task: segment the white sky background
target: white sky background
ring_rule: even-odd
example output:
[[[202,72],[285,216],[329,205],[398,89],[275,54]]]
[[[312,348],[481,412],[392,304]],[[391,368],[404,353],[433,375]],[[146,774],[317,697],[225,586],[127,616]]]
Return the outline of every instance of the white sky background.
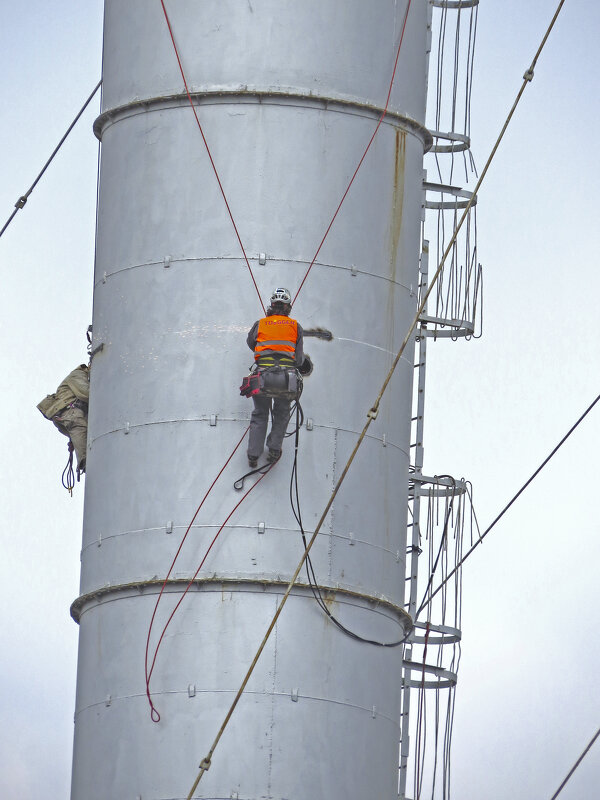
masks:
[[[600,292],[597,194],[600,69],[597,45],[600,11],[596,3],[568,0],[478,199],[479,255],[484,267],[484,337],[471,343],[442,341],[429,347],[425,442],[425,473],[452,473],[473,481],[478,519],[485,528],[599,392],[598,298]],[[78,592],[83,485],[71,500],[59,484],[67,443],[34,407],[85,355],[85,330],[91,318],[97,143],[90,129],[99,105],[95,101],[0,242],[1,499],[0,672],[0,794],[5,800],[69,796],[78,631],[67,610]],[[600,723],[597,669],[600,658],[597,624],[599,533],[595,472],[600,426],[597,407],[464,567],[463,657],[459,677],[453,758],[453,797],[457,800],[548,800]],[[0,226],[31,182],[100,76],[102,11],[101,0],[4,3],[0,36]],[[554,0],[481,0],[472,111],[473,153],[481,169],[555,7]],[[560,800],[597,800],[600,780],[600,742],[596,744],[563,793]]]

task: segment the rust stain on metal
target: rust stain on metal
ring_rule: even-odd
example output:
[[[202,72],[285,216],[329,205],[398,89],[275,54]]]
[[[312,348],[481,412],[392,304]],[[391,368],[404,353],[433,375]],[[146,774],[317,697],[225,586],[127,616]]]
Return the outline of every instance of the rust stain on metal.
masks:
[[[387,299],[387,348],[390,353],[395,349],[394,332],[396,274],[398,266],[398,248],[400,241],[400,235],[402,231],[402,214],[404,207],[404,178],[406,163],[406,131],[396,128],[394,155],[394,165],[392,195],[392,202],[389,233],[390,237],[389,249],[390,257],[389,276],[391,283]]]
[[[392,213],[390,232],[390,276],[394,281],[396,277],[397,256],[403,217],[406,150],[406,132],[396,128],[395,137],[395,150],[393,184]]]
[[[332,614],[337,606],[337,598],[334,592],[328,591],[321,591],[321,595],[323,599],[324,603]]]
[[[398,345],[395,340],[396,304],[396,286],[399,263],[399,247],[401,238],[405,189],[406,143],[407,132],[397,127],[395,133],[393,174],[392,197],[389,228],[389,277],[391,281],[387,298],[386,319],[386,347],[389,353],[388,366],[390,366]],[[393,499],[396,490],[389,485],[390,473],[386,470],[384,479],[382,511],[386,546],[390,547],[390,532],[393,528],[393,523],[391,517],[391,510],[394,506]],[[391,407],[388,407],[386,423],[390,424]]]
[[[398,258],[398,251],[402,227],[403,215],[406,151],[406,131],[397,128],[395,132],[395,141],[392,194],[391,213],[389,232],[389,276],[391,284],[387,302],[387,349],[391,352],[395,350],[394,331],[395,285],[397,276]]]

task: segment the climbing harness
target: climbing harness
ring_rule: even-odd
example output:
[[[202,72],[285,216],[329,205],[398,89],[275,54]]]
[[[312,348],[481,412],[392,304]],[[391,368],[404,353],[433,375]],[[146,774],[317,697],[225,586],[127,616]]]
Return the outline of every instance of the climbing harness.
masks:
[[[69,454],[67,463],[63,471],[61,479],[63,487],[70,493],[71,497],[73,496],[73,491],[75,480],[73,468],[73,456],[74,446],[70,439],[68,442],[68,448]],[[79,482],[79,469],[77,479]]]
[[[247,397],[258,395],[270,398],[277,398],[298,401],[303,391],[303,380],[298,370],[294,367],[285,367],[276,365],[264,368],[259,367],[243,378],[240,388],[240,395]]]

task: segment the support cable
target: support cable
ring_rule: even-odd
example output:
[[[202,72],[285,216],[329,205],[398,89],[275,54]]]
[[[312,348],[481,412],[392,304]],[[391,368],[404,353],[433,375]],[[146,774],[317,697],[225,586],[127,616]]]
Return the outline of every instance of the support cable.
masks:
[[[247,267],[249,271],[263,311],[266,315],[266,311],[252,270],[239,232],[226,195],[210,149],[192,99],[175,40],[170,20],[165,5],[164,0],[160,0],[172,43],[187,96],[203,141],[214,173],[240,246]]]
[[[220,728],[207,754],[201,762],[199,772],[186,799],[192,800],[193,795],[203,775],[210,767],[213,754],[246,687],[260,657],[283,609],[328,513],[373,420],[377,417],[381,400],[388,385],[425,308],[428,299],[443,268],[446,259],[466,218],[502,140],[527,84],[532,80],[534,67],[554,25],[565,0],[561,0],[529,68],[525,73],[523,83],[511,108],[479,178],[472,195],[466,206],[429,286],[423,296],[407,333],[384,381],[375,402],[367,414],[367,419],[354,448],[337,482],[284,594]]]
[[[102,80],[100,80],[95,87],[57,145],[30,187],[15,203],[15,209],[10,216],[0,231],[0,238],[19,210],[23,208],[32,192],[61,147],[64,142],[82,115],[102,84]]]
[[[396,72],[401,48],[404,36],[408,15],[412,0],[408,0],[407,6],[403,22],[399,44],[397,50],[392,76],[389,86],[387,97],[384,109],[380,116],[375,129],[363,153],[347,187],[338,205],[309,266],[292,301],[293,306],[317,258],[350,189],[387,113]]]
[[[600,728],[599,728],[577,760],[572,768],[564,780],[559,787],[550,800],[556,800],[556,799],[575,771],[587,753],[591,748],[600,734]]]
[[[532,482],[576,429],[583,420],[600,400],[600,395],[598,395],[541,464],[507,504],[461,560],[457,563],[456,567],[452,570],[430,596],[427,600],[424,599],[416,614],[415,620],[427,604],[429,604],[442,588],[449,580],[461,567],[467,559],[488,534],[495,526],[518,498]]]

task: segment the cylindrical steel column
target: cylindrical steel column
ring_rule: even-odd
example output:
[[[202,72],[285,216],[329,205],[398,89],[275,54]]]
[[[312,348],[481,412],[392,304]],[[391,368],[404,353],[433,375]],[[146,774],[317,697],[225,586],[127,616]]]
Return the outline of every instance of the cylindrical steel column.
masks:
[[[81,589],[72,611],[80,626],[72,800],[185,798],[304,549],[288,500],[294,440],[286,440],[282,459],[233,515],[166,633],[150,686],[162,721],[153,724],[145,695],[144,658],[147,631],[161,583],[197,505],[247,427],[252,402],[238,396],[238,386],[252,359],[245,333],[263,313],[185,93],[159,0],[106,0],[102,111],[95,128],[102,142],[93,323],[95,355],[92,370]],[[274,286],[288,286],[294,295],[373,130],[386,98],[408,0],[305,0],[293,3],[276,0],[171,0],[166,3],[187,79],[264,302]],[[293,315],[305,327],[331,330],[332,341],[307,338],[304,347],[316,363],[301,400],[308,424],[301,432],[298,465],[304,525],[313,531],[416,309],[422,194],[422,158],[429,139],[424,127],[427,2],[412,0],[388,114],[294,307]],[[379,648],[351,639],[328,621],[315,602],[303,572],[199,787],[196,797],[295,800],[396,797],[402,648]],[[411,346],[398,367],[373,424],[313,549],[315,571],[333,614],[360,636],[385,641],[400,639],[408,628],[404,605],[407,485],[413,366]],[[155,623],[153,642],[220,525],[240,498],[231,483],[248,469],[243,445],[209,496],[180,555]]]

